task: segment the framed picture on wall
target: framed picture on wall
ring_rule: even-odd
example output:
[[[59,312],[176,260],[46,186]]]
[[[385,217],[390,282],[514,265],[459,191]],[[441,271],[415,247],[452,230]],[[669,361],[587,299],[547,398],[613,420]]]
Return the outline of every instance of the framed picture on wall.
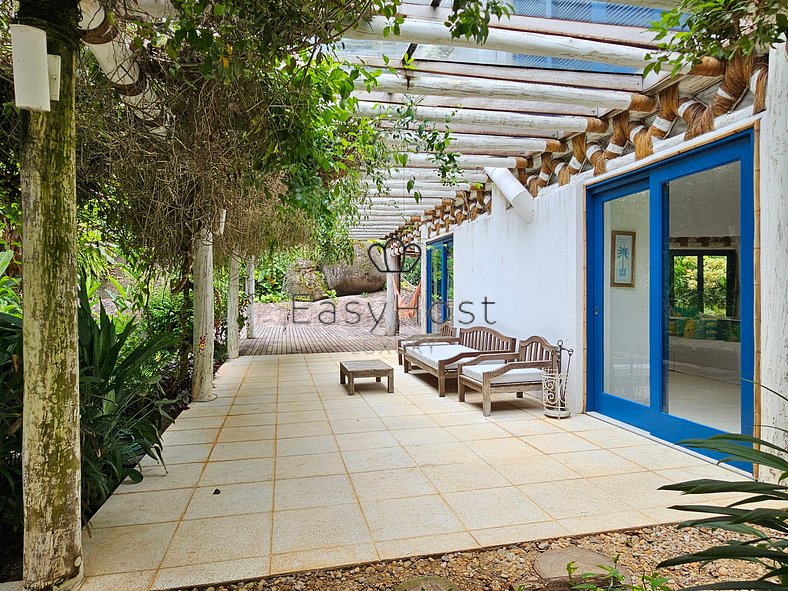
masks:
[[[634,287],[635,283],[635,257],[636,233],[627,231],[612,231],[611,236],[611,270],[610,277],[611,287]]]

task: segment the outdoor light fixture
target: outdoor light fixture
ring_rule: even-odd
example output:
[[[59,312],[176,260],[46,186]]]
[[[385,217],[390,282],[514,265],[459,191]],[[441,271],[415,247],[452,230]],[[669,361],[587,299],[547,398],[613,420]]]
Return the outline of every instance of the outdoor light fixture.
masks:
[[[12,24],[10,28],[12,44],[12,55],[14,78],[15,103],[18,108],[34,111],[50,112],[50,101],[59,101],[60,73],[60,56],[47,54],[46,34],[44,30],[26,25]]]
[[[505,197],[526,223],[531,223],[533,219],[535,210],[534,199],[530,193],[507,168],[496,168],[486,167],[484,170]]]

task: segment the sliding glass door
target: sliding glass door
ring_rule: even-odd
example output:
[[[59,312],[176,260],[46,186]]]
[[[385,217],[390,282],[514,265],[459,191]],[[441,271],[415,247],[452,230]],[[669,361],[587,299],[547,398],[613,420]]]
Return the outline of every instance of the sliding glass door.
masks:
[[[588,194],[589,230],[589,408],[631,424],[672,442],[691,437],[702,437],[721,432],[752,433],[753,421],[752,377],[753,369],[753,262],[752,139],[747,132],[591,188]]]
[[[445,238],[434,241],[427,244],[427,291],[428,297],[427,332],[437,331],[440,325],[450,320],[453,303],[453,237],[449,236]]]

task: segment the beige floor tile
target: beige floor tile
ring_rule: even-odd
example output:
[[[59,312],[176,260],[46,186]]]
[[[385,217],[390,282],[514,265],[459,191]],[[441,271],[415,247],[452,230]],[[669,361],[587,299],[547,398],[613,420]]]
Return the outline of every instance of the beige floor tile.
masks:
[[[488,423],[452,426],[446,427],[446,430],[457,439],[461,441],[471,441],[487,439],[495,439],[509,437],[512,435],[497,425],[488,422]]]
[[[704,464],[704,461],[694,456],[674,448],[654,442],[637,446],[616,448],[612,452],[647,469],[652,470],[698,466]]]
[[[256,414],[231,415],[227,417],[224,426],[225,428],[234,427],[259,426],[266,425],[274,425],[276,422],[276,413],[258,413]]]
[[[252,393],[246,392],[237,394],[233,406],[255,405],[262,404],[273,404],[277,403],[278,395],[276,391],[272,389],[272,390],[264,392],[259,392]]]
[[[662,486],[672,482],[663,476],[652,472],[642,472],[634,474],[621,474],[591,478],[586,481],[592,485],[623,498],[624,502],[631,507],[638,510],[649,508],[667,507],[676,504],[704,503],[709,500],[706,496],[694,495],[683,495],[676,491],[658,490]]]
[[[213,428],[222,427],[225,419],[223,416],[196,417],[192,418],[188,417],[185,413],[182,413],[173,424],[168,427],[168,431],[190,430],[194,429]]]
[[[127,479],[119,486],[113,494],[135,493],[148,491],[190,488],[195,487],[204,469],[204,464],[198,463],[188,463],[169,466],[165,469],[161,466],[146,466],[141,469],[144,477],[143,481],[135,484]]]
[[[273,486],[272,481],[250,483],[214,485],[195,489],[183,519],[198,519],[255,513],[270,512],[272,508]]]
[[[217,428],[205,428],[174,431],[166,430],[162,437],[163,445],[168,446],[198,444],[207,444],[215,441],[221,429]]]
[[[136,571],[124,573],[86,577],[80,587],[80,591],[148,591],[156,573],[155,569],[154,570]]]
[[[378,432],[337,434],[335,437],[340,450],[347,451],[382,448],[383,447],[398,447],[399,443],[393,435],[388,431],[376,431]]]
[[[364,418],[336,419],[331,421],[331,428],[335,434],[384,431],[387,429],[381,420],[376,418]]]
[[[207,461],[212,449],[212,444],[195,444],[193,445],[171,446],[164,446],[161,452],[166,466],[184,463],[196,463]],[[160,462],[146,455],[139,463],[143,466],[158,466]]]
[[[273,476],[273,460],[269,458],[258,458],[252,459],[232,460],[208,463],[199,482],[200,486],[207,486],[253,482],[257,482],[271,480]]]
[[[516,485],[540,482],[556,482],[580,477],[579,474],[550,456],[539,455],[537,456],[529,456],[521,458],[516,461],[489,461],[490,465],[510,482]]]
[[[248,558],[261,557],[269,554],[271,519],[270,513],[228,516],[181,521],[162,562],[162,568],[190,565],[198,565],[206,562],[206,557],[210,557],[211,561],[220,562]]]
[[[403,445],[407,445],[411,446],[450,443],[456,442],[456,438],[451,435],[447,430],[441,427],[430,427],[428,428],[404,429],[391,431],[395,438]]]
[[[699,465],[689,467],[662,469],[655,469],[656,473],[675,483],[691,480],[704,478],[729,481],[736,480],[742,480],[748,477],[723,467],[710,463],[705,462]]]
[[[357,499],[350,481],[347,475],[331,475],[303,478],[276,481],[274,506],[276,511],[348,504],[355,503]]]
[[[653,521],[643,513],[636,511],[624,511],[612,513],[563,519],[559,520],[559,523],[568,529],[571,535],[577,535],[596,532],[600,532],[633,527],[641,527],[649,524]]]
[[[525,436],[521,438],[528,444],[544,453],[549,454],[600,449],[597,445],[572,433],[566,432],[558,432],[556,433]]]
[[[299,401],[280,400],[277,405],[277,412],[286,412],[309,411],[323,410],[323,405],[319,398],[314,399]]]
[[[562,525],[555,521],[547,521],[520,525],[474,530],[470,532],[481,546],[495,546],[565,536],[570,532]]]
[[[341,452],[348,472],[359,472],[385,470],[414,467],[415,463],[409,454],[402,447],[389,447],[369,450],[360,450]]]
[[[424,408],[425,413],[429,415],[432,420],[439,425],[445,427],[464,425],[483,425],[489,423],[483,416],[475,412],[442,412],[433,414],[431,408]]]
[[[478,489],[508,486],[510,483],[500,474],[484,462],[477,461],[472,463],[466,463],[424,466],[423,471],[440,493],[444,493]]]
[[[561,432],[561,428],[554,424],[558,421],[550,421],[533,417],[508,421],[501,421],[498,425],[508,432],[516,436],[525,436]]]
[[[228,415],[233,416],[243,415],[275,413],[276,411],[276,404],[272,402],[268,402],[264,403],[244,404],[236,404],[232,406]]]
[[[343,461],[342,456],[338,453],[330,453],[326,454],[316,454],[297,456],[286,456],[277,458],[275,470],[276,479],[299,478],[314,476],[337,474],[342,474],[346,473],[345,465]]]
[[[352,474],[352,479],[357,495],[362,501],[409,497],[433,494],[437,491],[419,468],[406,468],[404,469],[367,472],[357,472]]]
[[[601,487],[592,480],[582,479],[560,481],[560,486],[555,483],[531,483],[518,487],[524,492],[540,507],[555,519],[578,517],[639,508],[639,497],[636,491],[632,491],[630,502],[626,502],[622,495],[617,495],[614,491]]]
[[[398,499],[388,499],[373,501],[362,501],[363,510],[375,541],[391,540],[457,532],[464,531],[463,526],[445,502],[437,495],[431,495]]]
[[[215,444],[210,457],[211,462],[219,461],[273,457],[275,444],[274,440],[262,440],[258,441],[243,441],[220,443]]]
[[[501,439],[488,439],[469,442],[467,444],[470,449],[485,461],[490,462],[515,462],[519,461],[523,458],[536,455],[544,455],[539,451],[521,440],[510,437]]]
[[[520,490],[515,487],[503,487],[501,488],[467,491],[443,494],[443,497],[467,528],[472,530],[547,521],[551,518],[535,504]]]
[[[85,575],[90,576],[110,574],[133,571],[144,571],[158,568],[175,532],[177,524],[176,522],[92,529],[89,534],[83,535],[83,551]]]
[[[182,412],[190,418],[194,418],[216,416],[225,416],[228,414],[231,407],[227,405],[222,405],[212,406],[209,402],[198,406],[194,405]]]
[[[321,410],[317,410],[313,411],[297,411],[281,413],[278,414],[278,424],[298,423],[302,423],[322,421],[326,421],[327,417],[325,411]]]
[[[254,426],[234,427],[224,427],[218,437],[218,442],[221,443],[245,441],[254,441],[271,439],[275,439],[276,430],[274,425],[258,425]]]
[[[470,533],[464,532],[433,535],[415,538],[383,541],[377,542],[376,546],[381,559],[391,559],[448,552],[476,549],[479,545]]]
[[[339,399],[344,402],[349,400],[352,404],[348,404],[339,406],[326,407],[326,413],[330,421],[345,421],[353,419],[376,419],[378,415],[363,401],[359,402],[359,398],[343,398]]]
[[[316,549],[369,544],[372,540],[360,508],[356,502],[352,504],[309,508],[274,512],[273,544],[272,553],[277,554],[300,552]]]
[[[406,446],[406,449],[415,462],[420,466],[442,465],[452,463],[467,463],[470,461],[476,461],[478,458],[467,445],[461,442],[439,444]]]
[[[593,443],[602,448],[607,449],[618,447],[635,446],[651,443],[651,440],[641,435],[611,426],[603,428],[577,432],[579,436]]]
[[[643,467],[629,461],[611,451],[603,450],[592,450],[560,454],[552,454],[554,458],[583,477],[590,477],[639,472],[646,471]]]
[[[296,437],[278,440],[276,452],[278,456],[309,455],[327,453],[338,451],[338,447],[334,438],[332,435],[319,435],[321,436],[303,437]]]
[[[318,421],[320,422],[298,423],[294,423],[278,425],[276,433],[278,439],[283,439],[298,437],[302,437],[326,435],[332,435],[331,427],[329,421]]]
[[[369,543],[357,545],[305,550],[297,552],[271,555],[271,574],[273,575],[305,570],[310,570],[330,567],[357,566],[378,560],[378,556],[374,544]]]
[[[178,521],[183,513],[189,500],[189,490],[176,489],[113,495],[107,500],[90,520],[90,525],[94,528]]]
[[[569,419],[553,420],[556,426],[571,432],[578,432],[588,430],[597,430],[610,425],[611,424],[600,419],[587,414],[573,414]]]
[[[217,562],[205,562],[201,564],[196,564],[171,568],[163,568],[158,572],[154,584],[154,589],[167,589],[220,583],[230,581],[259,578],[269,575],[268,557],[257,557]]]
[[[378,417],[383,417],[408,416],[423,415],[424,411],[414,404],[405,402],[400,403],[380,406],[376,406],[374,410]]]
[[[438,427],[437,423],[428,416],[407,416],[403,417],[383,417],[382,420],[386,427],[391,430],[415,429],[430,428]]]

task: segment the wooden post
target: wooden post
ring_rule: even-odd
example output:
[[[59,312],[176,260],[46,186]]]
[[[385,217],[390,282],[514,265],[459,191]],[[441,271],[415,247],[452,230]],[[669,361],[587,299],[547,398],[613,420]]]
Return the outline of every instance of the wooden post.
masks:
[[[385,332],[386,336],[393,336],[397,334],[398,330],[398,305],[396,288],[399,268],[398,263],[398,256],[389,249],[386,249],[386,267],[389,272],[386,273],[386,285]]]
[[[760,318],[769,320],[761,324],[760,358],[761,374],[754,377],[757,382],[784,395],[788,390],[788,355],[785,350],[788,339],[788,299],[785,294],[785,287],[788,283],[788,169],[788,103],[783,96],[788,83],[788,46],[784,43],[770,50],[766,109],[761,127],[760,142],[761,172],[760,176],[761,288],[761,303]],[[765,388],[761,388],[761,437],[783,447],[788,446],[788,434],[778,429],[788,425],[788,403]],[[763,466],[758,477],[764,480],[776,481],[777,471]]]
[[[194,286],[193,319],[193,360],[192,399],[196,402],[206,402],[212,400],[216,397],[212,392],[212,387],[214,356],[214,308],[213,285],[213,255],[212,234],[209,228],[203,228],[198,234],[195,249],[195,258],[193,270]]]
[[[230,255],[228,277],[227,323],[227,354],[229,359],[236,359],[239,355],[239,329],[238,325],[239,305],[239,256],[234,252]]]
[[[81,521],[80,514],[81,476],[77,309],[75,67],[79,41],[76,28],[78,9],[75,0],[22,0],[19,5],[18,21],[47,31],[47,53],[60,56],[60,100],[50,102],[50,112],[22,112],[22,137],[20,155],[24,269],[23,290],[23,344],[24,366],[23,452],[22,456],[24,525],[23,588],[29,590],[70,589],[78,584],[82,575]]]
[[[254,311],[255,289],[255,260],[253,256],[246,260],[246,269],[245,290],[248,298],[246,327],[247,329],[246,336],[248,339],[255,338],[255,320]]]

